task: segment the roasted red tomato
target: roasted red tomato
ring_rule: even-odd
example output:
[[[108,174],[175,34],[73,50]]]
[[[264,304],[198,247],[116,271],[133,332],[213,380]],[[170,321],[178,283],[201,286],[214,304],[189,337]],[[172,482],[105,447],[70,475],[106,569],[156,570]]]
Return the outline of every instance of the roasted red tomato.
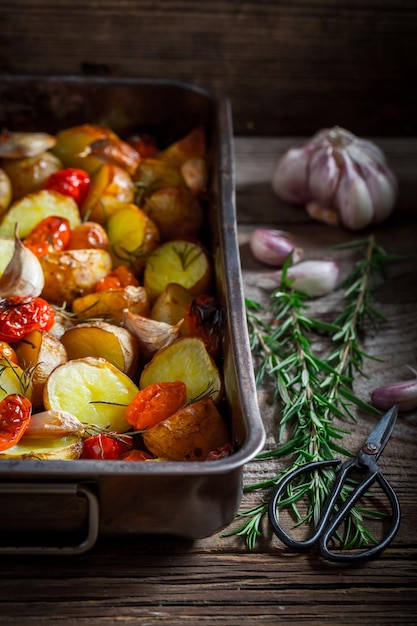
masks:
[[[130,437],[122,436],[116,433],[100,433],[100,434],[89,436],[84,442],[83,452],[80,458],[84,459],[118,460],[125,454],[131,450],[133,446],[132,441]]]
[[[27,398],[19,394],[8,394],[0,402],[0,451],[6,450],[16,444],[21,438],[29,425],[32,409],[32,404]]]
[[[42,220],[29,234],[24,241],[24,245],[28,248],[38,257],[57,251],[67,249],[70,239],[71,230],[69,220],[63,217],[55,216],[48,216]]]
[[[81,206],[87,195],[90,185],[90,176],[86,171],[74,168],[67,168],[54,173],[50,176],[45,185],[46,189],[57,191],[74,199],[78,206]]]
[[[106,290],[123,288],[129,286],[138,286],[139,282],[134,275],[127,267],[123,266],[118,266],[96,284],[95,291],[101,291]]]
[[[222,310],[219,307],[215,298],[208,295],[203,295],[195,297],[187,308],[184,322],[187,333],[191,336],[197,336],[203,340],[209,353],[215,358],[220,357],[222,350],[223,328],[224,323]]]
[[[186,386],[184,382],[180,381],[164,381],[148,385],[139,391],[129,404],[126,411],[126,420],[133,426],[135,430],[142,430],[146,428],[151,428],[163,420],[171,416],[178,410],[186,404]]]
[[[53,326],[54,320],[54,311],[51,305],[47,301],[42,298],[36,298],[16,296],[0,299],[0,340],[9,343],[17,342],[23,338],[33,330],[48,330]]]
[[[152,456],[152,455],[145,451],[137,449],[134,449],[122,456],[122,460],[126,461],[137,462],[150,460],[156,458]]]
[[[208,461],[213,461],[222,459],[231,456],[233,452],[233,448],[232,443],[228,442],[220,447],[214,450],[210,451],[206,459]]]
[[[128,138],[127,141],[140,155],[142,159],[145,158],[152,158],[157,154],[158,150],[156,139],[152,136],[147,134],[143,134],[141,135],[133,135]]]

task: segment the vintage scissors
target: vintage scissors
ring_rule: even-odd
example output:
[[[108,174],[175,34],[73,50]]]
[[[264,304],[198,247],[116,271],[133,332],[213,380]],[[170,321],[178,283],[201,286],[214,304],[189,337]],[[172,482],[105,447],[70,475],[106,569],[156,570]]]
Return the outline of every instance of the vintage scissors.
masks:
[[[330,561],[343,562],[358,561],[376,556],[391,542],[398,530],[401,516],[400,505],[396,494],[392,487],[378,467],[377,461],[389,439],[394,428],[398,412],[398,407],[394,406],[383,416],[369,435],[357,455],[343,463],[339,470],[327,499],[322,509],[321,515],[313,534],[308,539],[299,541],[290,536],[282,527],[278,518],[278,502],[286,487],[295,479],[303,474],[320,469],[339,465],[340,461],[336,459],[314,462],[303,465],[287,475],[277,486],[273,492],[269,504],[269,518],[274,532],[284,544],[294,549],[300,550],[309,548],[318,542],[322,556]],[[369,488],[375,481],[379,484],[385,494],[389,499],[392,511],[392,524],[388,534],[380,541],[370,548],[359,552],[337,551],[331,551],[329,547],[330,540],[338,528],[347,517],[358,500]],[[353,471],[359,471],[363,477],[355,486],[345,501],[338,503],[339,497],[349,475]]]

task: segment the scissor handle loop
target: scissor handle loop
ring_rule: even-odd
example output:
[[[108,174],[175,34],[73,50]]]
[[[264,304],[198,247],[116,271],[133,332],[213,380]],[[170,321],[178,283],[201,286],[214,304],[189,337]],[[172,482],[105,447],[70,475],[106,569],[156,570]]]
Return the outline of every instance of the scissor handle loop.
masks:
[[[283,529],[278,520],[277,511],[277,502],[288,484],[301,475],[310,471],[336,466],[340,464],[340,460],[335,459],[309,463],[300,467],[286,476],[277,486],[271,495],[268,512],[270,522],[274,532],[283,543],[289,547],[298,550],[307,549],[319,541],[321,554],[329,561],[338,562],[347,562],[364,560],[374,557],[387,547],[397,533],[400,524],[401,514],[400,506],[397,495],[388,481],[375,465],[375,469],[369,469],[363,480],[356,487],[333,516],[335,505],[347,476],[350,471],[356,464],[356,459],[351,459],[345,462],[336,476],[334,484],[322,509],[322,514],[312,535],[307,540],[296,540]],[[368,549],[360,552],[332,552],[328,547],[329,541],[355,504],[376,480],[391,503],[393,522],[391,528],[382,541]]]
[[[296,540],[284,530],[279,522],[277,512],[277,503],[286,486],[296,478],[301,475],[313,470],[318,470],[327,467],[332,467],[340,465],[340,461],[336,459],[328,460],[314,462],[301,466],[282,479],[272,493],[269,503],[268,515],[274,532],[283,543],[289,547],[298,550],[308,549],[317,542],[331,514],[331,508],[326,505],[323,510],[323,513],[312,536],[305,540],[301,541]],[[334,484],[331,494],[336,489]]]

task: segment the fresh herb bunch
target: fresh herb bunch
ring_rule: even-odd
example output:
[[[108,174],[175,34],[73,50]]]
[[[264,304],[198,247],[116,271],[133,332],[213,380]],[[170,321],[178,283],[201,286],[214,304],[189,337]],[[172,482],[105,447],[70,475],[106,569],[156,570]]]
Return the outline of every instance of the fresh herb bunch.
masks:
[[[256,460],[289,457],[289,464],[271,478],[245,487],[245,491],[259,491],[262,495],[261,503],[239,513],[238,517],[244,518],[244,522],[227,534],[244,536],[248,547],[252,549],[262,532],[261,525],[268,508],[269,495],[275,485],[287,474],[302,465],[311,462],[331,459],[337,454],[351,455],[340,443],[348,431],[334,427],[333,417],[353,420],[352,405],[377,413],[376,409],[364,402],[352,391],[354,374],[363,374],[364,359],[371,358],[360,348],[360,337],[367,322],[376,325],[386,318],[373,306],[373,292],[385,277],[387,263],[391,258],[371,237],[348,245],[366,252],[340,286],[344,291],[344,309],[331,323],[310,317],[306,295],[295,292],[287,278],[287,270],[291,262],[290,256],[284,266],[280,286],[271,294],[269,311],[264,310],[257,302],[246,300],[246,309],[251,348],[254,359],[257,385],[270,381],[274,384],[273,401],[281,403],[281,416],[277,447],[259,455]],[[277,506],[290,506],[297,524],[318,520],[333,479],[332,469],[324,472],[314,472],[297,485],[288,486],[286,496]],[[343,547],[357,547],[373,540],[363,525],[363,515],[372,515],[371,511],[362,511],[356,508],[352,512],[343,537],[339,538]],[[314,341],[318,336],[327,338],[331,351],[320,359],[314,353]],[[296,504],[308,500],[307,512],[301,513]],[[266,314],[272,321],[265,321]]]

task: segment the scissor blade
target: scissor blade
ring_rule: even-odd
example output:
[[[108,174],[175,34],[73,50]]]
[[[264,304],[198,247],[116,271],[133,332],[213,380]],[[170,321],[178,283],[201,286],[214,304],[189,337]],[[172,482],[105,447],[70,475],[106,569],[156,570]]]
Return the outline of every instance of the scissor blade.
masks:
[[[398,407],[396,404],[384,414],[367,438],[364,447],[370,450],[374,449],[378,450],[375,454],[375,459],[378,459],[389,439],[394,429],[398,413]]]

